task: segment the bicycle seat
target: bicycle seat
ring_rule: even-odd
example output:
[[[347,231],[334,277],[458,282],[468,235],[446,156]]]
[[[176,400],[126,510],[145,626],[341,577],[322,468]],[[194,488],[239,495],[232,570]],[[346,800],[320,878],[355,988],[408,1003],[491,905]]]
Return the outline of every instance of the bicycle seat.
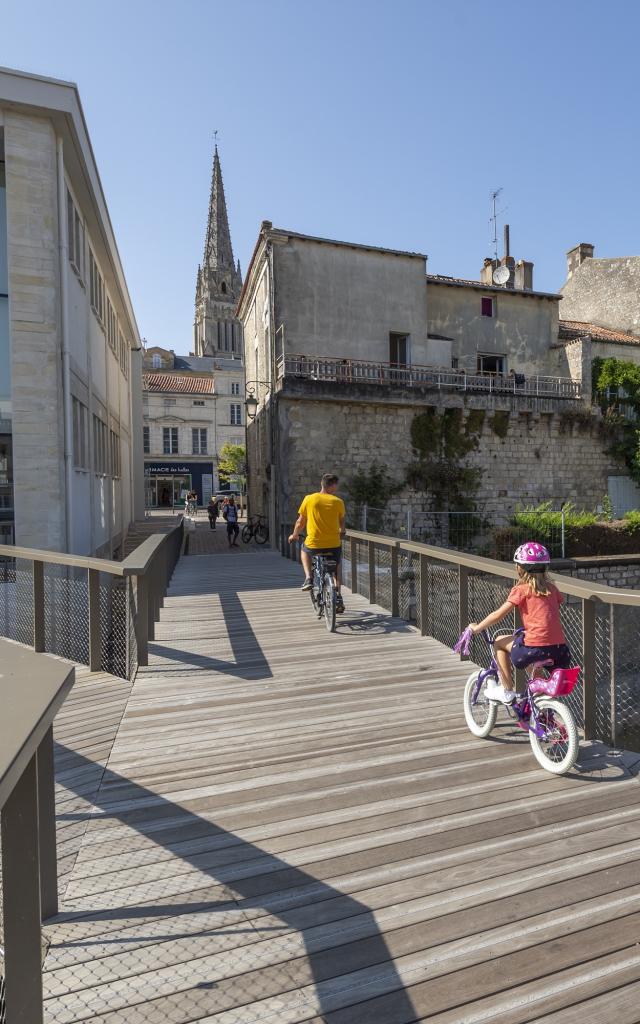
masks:
[[[568,669],[555,669],[548,678],[538,678],[534,679],[529,682],[529,691],[534,695],[561,696],[571,694],[581,670],[579,666]]]

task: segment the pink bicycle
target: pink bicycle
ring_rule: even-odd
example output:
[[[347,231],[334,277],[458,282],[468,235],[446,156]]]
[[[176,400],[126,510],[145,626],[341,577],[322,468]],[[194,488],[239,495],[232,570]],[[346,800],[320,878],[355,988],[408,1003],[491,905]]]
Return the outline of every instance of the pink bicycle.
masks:
[[[504,707],[520,728],[528,732],[532,751],[538,762],[544,769],[556,775],[567,774],[575,764],[579,750],[578,731],[570,708],[557,698],[571,694],[581,671],[579,667],[567,669],[554,668],[548,676],[542,675],[542,669],[550,667],[552,662],[542,662],[529,666],[526,693],[518,696],[514,702],[506,705],[486,698],[486,685],[489,680],[499,681],[498,666],[493,652],[493,645],[499,634],[492,637],[486,630],[480,633],[492,649],[491,663],[488,668],[475,670],[467,680],[464,693],[464,715],[470,731],[479,738],[487,738],[494,727],[499,706]],[[454,649],[469,654],[471,634],[465,631]]]

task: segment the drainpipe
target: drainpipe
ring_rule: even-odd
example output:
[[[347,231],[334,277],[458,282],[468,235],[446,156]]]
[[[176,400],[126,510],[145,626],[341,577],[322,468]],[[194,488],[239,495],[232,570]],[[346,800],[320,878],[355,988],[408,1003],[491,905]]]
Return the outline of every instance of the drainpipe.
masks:
[[[56,140],[57,156],[58,219],[60,290],[60,325],[62,349],[62,378],[64,425],[64,451],[66,499],[65,503],[66,549],[67,553],[72,553],[73,537],[73,427],[68,326],[68,286],[67,277],[68,251],[66,205],[66,190],[64,172],[63,139],[57,136]],[[89,438],[91,428],[89,423]]]

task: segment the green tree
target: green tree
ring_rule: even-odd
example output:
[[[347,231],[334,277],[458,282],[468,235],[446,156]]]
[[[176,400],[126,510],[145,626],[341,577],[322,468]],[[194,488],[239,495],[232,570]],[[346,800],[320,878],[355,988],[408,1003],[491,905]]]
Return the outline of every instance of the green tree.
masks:
[[[246,449],[244,445],[237,445],[227,442],[221,448],[218,457],[218,467],[220,478],[231,484],[236,480],[240,487],[243,492],[246,490]]]

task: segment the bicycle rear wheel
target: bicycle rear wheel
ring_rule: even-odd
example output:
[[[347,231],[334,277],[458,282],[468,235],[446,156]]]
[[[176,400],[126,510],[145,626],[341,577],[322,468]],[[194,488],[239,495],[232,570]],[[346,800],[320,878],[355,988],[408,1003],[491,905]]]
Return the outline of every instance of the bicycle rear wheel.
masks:
[[[243,527],[241,535],[242,541],[245,543],[249,543],[252,537],[253,531],[251,527],[248,524]]]
[[[329,573],[325,573],[323,581],[323,599],[325,623],[327,630],[331,632],[335,631],[336,615],[336,605],[337,601],[334,581]]]
[[[536,759],[543,768],[553,774],[560,775],[566,774],[574,766],[579,750],[579,743],[577,729],[570,708],[555,699],[536,700],[538,723],[544,730],[544,735],[540,737],[533,731],[534,721],[532,716],[529,735],[532,750]]]
[[[269,535],[268,527],[264,524],[260,523],[255,527],[255,537],[256,543],[260,544],[264,544],[267,542]]]

